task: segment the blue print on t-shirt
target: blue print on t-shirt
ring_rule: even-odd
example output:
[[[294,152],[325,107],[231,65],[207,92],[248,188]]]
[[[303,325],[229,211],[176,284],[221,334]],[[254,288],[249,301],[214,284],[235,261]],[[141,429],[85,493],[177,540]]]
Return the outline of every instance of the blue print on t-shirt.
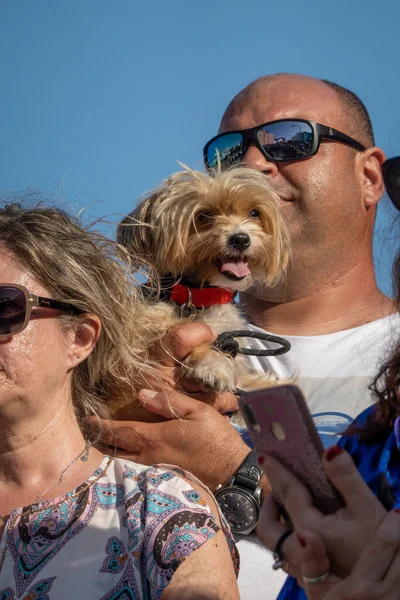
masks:
[[[326,448],[337,443],[340,438],[352,422],[353,420],[349,415],[337,412],[324,412],[320,413],[316,413],[312,415],[313,420],[325,448]]]

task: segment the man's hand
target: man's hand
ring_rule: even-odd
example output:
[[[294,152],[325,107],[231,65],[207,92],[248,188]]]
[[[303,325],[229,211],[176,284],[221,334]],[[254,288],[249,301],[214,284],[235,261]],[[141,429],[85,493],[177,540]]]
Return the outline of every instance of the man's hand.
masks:
[[[191,379],[182,378],[181,364],[195,349],[204,344],[212,344],[217,336],[216,332],[205,323],[189,323],[174,328],[162,339],[157,349],[155,359],[157,363],[157,377],[148,382],[146,386],[157,390],[172,389],[178,390],[214,407],[219,413],[231,412],[238,409],[237,397],[228,392],[219,392],[211,390],[205,391],[201,389],[200,384]]]
[[[163,422],[151,423],[128,421],[103,421],[102,442],[109,446],[117,446],[117,456],[145,465],[164,463],[176,465],[191,472],[213,491],[236,471],[250,450],[240,436],[225,417],[212,406],[173,390],[165,390],[159,393],[149,390],[141,390],[139,395],[147,410],[169,419]],[[227,394],[231,404],[237,405],[236,398],[231,394]],[[92,425],[96,427],[96,421],[92,419]]]

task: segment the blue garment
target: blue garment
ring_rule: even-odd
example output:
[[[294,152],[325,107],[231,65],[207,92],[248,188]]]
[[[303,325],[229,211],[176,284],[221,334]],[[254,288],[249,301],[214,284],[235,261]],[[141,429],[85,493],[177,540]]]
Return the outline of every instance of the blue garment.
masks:
[[[392,508],[400,507],[400,416],[396,421],[392,432],[389,433],[385,441],[369,443],[361,441],[356,435],[343,436],[339,443],[352,457],[358,469],[364,480],[388,510]],[[307,600],[306,594],[298,585],[294,578],[288,577],[279,595],[277,600]],[[354,422],[361,427],[375,408],[375,405],[365,410]]]

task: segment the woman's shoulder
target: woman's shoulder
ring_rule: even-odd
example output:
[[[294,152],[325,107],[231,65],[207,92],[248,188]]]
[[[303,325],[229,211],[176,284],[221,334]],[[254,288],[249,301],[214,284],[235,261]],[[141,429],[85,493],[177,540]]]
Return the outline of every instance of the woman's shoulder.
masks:
[[[171,502],[175,506],[186,506],[203,512],[207,512],[215,518],[217,509],[212,495],[209,489],[190,473],[174,465],[161,464],[157,465],[145,465],[121,458],[113,458],[107,472],[106,479],[120,488],[125,498],[131,500],[133,490],[141,493],[141,501],[145,503],[147,507],[154,502],[168,504],[172,507]]]
[[[160,464],[146,465],[122,458],[114,457],[112,460],[112,464],[114,471],[118,477],[126,477],[127,472],[134,472],[138,474],[143,473],[143,476],[156,472],[160,473],[169,473],[172,477],[193,478],[188,472],[177,466],[166,464]]]
[[[375,405],[367,409],[357,417],[353,424],[354,432],[343,436],[339,443],[351,456],[364,480],[388,510],[395,506],[400,506],[400,461],[398,460],[400,444],[399,420],[397,420],[394,427],[373,438],[365,437],[360,434],[371,418],[375,409]]]
[[[163,528],[164,534],[174,531],[186,536],[190,534],[195,536],[199,545],[223,529],[236,569],[238,569],[239,560],[233,537],[229,527],[217,504],[211,491],[198,479],[190,473],[177,466],[164,464],[147,466],[123,459],[115,458],[112,463],[109,475],[115,481],[116,487],[120,489],[125,499],[126,512],[130,514],[134,511],[141,514],[142,522],[146,523],[146,529],[148,533],[155,530],[159,526]]]
[[[231,532],[209,489],[191,474],[177,466],[163,464],[148,466],[115,457],[111,462],[107,476],[108,483],[114,482],[117,494],[121,494],[121,504],[125,506],[125,521],[128,527],[132,523],[141,523],[142,531],[141,535],[144,555],[152,553],[155,543],[180,556],[177,564],[198,547],[210,539],[221,530],[225,535],[236,571],[238,571],[239,559]]]
[[[188,509],[197,512],[207,513],[216,522],[220,521],[217,506],[210,490],[195,477],[186,471],[177,466],[163,464],[147,466],[121,458],[112,458],[109,463],[107,470],[99,481],[100,486],[114,487],[116,496],[119,500],[118,504],[127,503],[131,506],[133,497],[141,503],[143,512],[152,512],[157,504],[159,512],[161,505],[172,510]]]
[[[114,479],[116,484],[129,485],[127,484],[137,485],[139,484],[149,492],[152,489],[184,489],[193,487],[198,489],[208,495],[209,491],[198,479],[188,472],[177,466],[164,464],[145,465],[121,458],[112,458],[107,475],[107,479]]]
[[[352,423],[348,433],[344,434],[339,441],[339,445],[347,450],[351,454],[357,454],[360,450],[364,453],[374,452],[384,447],[388,444],[391,445],[396,444],[395,436],[395,432],[393,428],[373,436],[369,434],[374,417],[378,405],[374,404],[367,408],[356,417]]]
[[[359,447],[363,445],[362,437],[360,437],[360,433],[367,424],[373,415],[375,410],[375,405],[371,405],[358,415],[351,424],[351,430],[343,435],[342,436],[339,442],[339,445],[347,450],[350,454],[354,454],[358,449]]]

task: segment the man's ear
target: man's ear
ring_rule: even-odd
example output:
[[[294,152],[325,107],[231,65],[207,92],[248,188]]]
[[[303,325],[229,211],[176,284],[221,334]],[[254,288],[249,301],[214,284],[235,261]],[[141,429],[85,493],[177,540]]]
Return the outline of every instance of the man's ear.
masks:
[[[101,331],[101,321],[97,315],[87,314],[82,321],[71,333],[72,338],[68,355],[69,361],[68,368],[73,369],[87,358],[93,350],[99,338]]]
[[[375,146],[364,151],[360,157],[361,182],[363,193],[364,206],[368,207],[376,205],[382,197],[384,192],[384,183],[383,179],[382,166],[385,161],[385,155],[382,149]]]

